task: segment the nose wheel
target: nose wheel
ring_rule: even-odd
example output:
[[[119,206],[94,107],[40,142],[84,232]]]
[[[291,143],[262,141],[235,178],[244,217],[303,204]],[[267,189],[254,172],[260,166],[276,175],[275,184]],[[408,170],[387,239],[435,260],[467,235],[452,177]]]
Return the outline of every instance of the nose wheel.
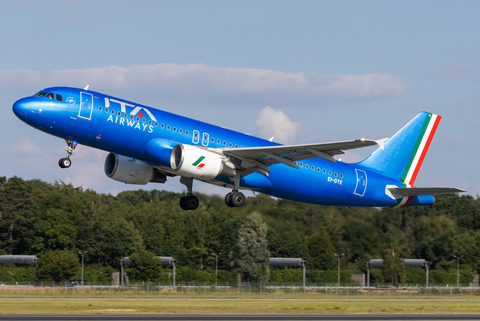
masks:
[[[72,156],[75,149],[78,143],[74,140],[66,140],[67,146],[67,148],[65,149],[67,153],[67,157],[63,158],[60,159],[58,163],[61,168],[68,168],[70,167],[72,162],[71,163],[70,157]]]
[[[59,161],[59,166],[62,168],[69,168],[71,165],[71,160],[68,158],[61,158]]]

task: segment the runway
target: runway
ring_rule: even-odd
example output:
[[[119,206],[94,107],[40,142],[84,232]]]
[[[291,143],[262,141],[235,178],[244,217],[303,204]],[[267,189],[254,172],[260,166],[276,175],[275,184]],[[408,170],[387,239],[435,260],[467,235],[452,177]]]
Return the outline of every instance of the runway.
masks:
[[[380,321],[419,321],[436,320],[443,321],[466,320],[480,320],[480,315],[470,314],[455,314],[451,315],[441,314],[381,314],[313,314],[254,314],[250,315],[228,314],[218,315],[206,314],[196,315],[192,314],[180,315],[168,315],[136,314],[120,315],[116,314],[102,315],[97,314],[93,315],[84,314],[82,315],[0,315],[0,321],[4,321],[8,320],[15,321],[118,321],[184,321],[188,320],[201,321],[272,321],[276,320],[281,321],[311,321],[315,320],[326,321],[338,321],[342,320],[353,321],[365,321],[369,320]]]

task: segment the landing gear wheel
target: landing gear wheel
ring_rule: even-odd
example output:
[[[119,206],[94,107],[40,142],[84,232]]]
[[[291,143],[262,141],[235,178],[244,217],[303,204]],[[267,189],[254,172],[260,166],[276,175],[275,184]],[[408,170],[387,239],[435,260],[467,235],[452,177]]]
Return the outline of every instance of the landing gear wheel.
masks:
[[[230,197],[230,200],[231,204],[235,207],[240,207],[244,205],[246,199],[244,194],[240,192],[236,191],[238,192],[234,192]]]
[[[183,197],[180,199],[180,207],[184,210],[194,210],[198,208],[199,204],[199,200],[196,196],[192,195],[188,195]]]
[[[232,197],[233,193],[231,192],[227,194],[226,193],[225,200],[225,204],[230,207],[235,207],[232,202]]]
[[[194,210],[198,208],[199,204],[199,200],[196,196],[192,195],[189,196],[188,195],[185,203],[188,210]]]
[[[180,200],[179,205],[180,203],[180,207],[184,210],[188,210],[186,206],[186,200],[187,196],[183,196]]]
[[[68,158],[63,158],[59,160],[59,166],[62,168],[69,168],[71,165],[71,160]]]

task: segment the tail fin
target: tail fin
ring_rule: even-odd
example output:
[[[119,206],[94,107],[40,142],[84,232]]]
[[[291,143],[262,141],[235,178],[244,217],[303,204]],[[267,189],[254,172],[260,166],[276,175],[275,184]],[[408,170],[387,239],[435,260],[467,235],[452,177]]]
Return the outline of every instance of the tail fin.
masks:
[[[386,142],[383,149],[379,149],[358,164],[362,165],[383,173],[390,177],[397,178],[405,184],[404,186],[409,187],[413,185],[431,142],[441,118],[442,117],[431,113],[423,112],[419,114]]]

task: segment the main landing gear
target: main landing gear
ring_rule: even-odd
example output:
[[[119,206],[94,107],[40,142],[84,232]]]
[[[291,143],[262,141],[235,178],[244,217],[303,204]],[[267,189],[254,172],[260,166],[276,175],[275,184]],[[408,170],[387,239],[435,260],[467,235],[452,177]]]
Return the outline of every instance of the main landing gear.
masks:
[[[181,176],[180,183],[184,184],[187,188],[187,195],[182,197],[180,200],[180,207],[184,210],[194,210],[198,208],[199,204],[199,199],[195,196],[194,196],[192,192],[193,184],[193,178],[189,178]]]
[[[77,141],[71,140],[66,140],[67,146],[67,148],[65,149],[67,153],[67,157],[65,158],[61,158],[58,163],[61,168],[68,168],[71,166],[71,162],[70,158],[74,151],[74,150],[78,144]]]
[[[233,190],[232,192],[228,193],[225,197],[225,202],[227,206],[232,207],[240,207],[244,205],[245,201],[245,195],[237,190]]]
[[[198,208],[199,204],[199,199],[193,195],[192,191],[193,185],[193,178],[182,177],[180,179],[180,183],[187,187],[187,194],[181,198],[179,203],[181,208],[184,210],[194,210]],[[225,197],[225,202],[227,206],[232,207],[240,207],[244,205],[246,198],[244,194],[238,191],[239,181],[239,176],[231,179],[234,185],[234,189],[229,193]]]
[[[234,186],[233,190],[225,196],[225,202],[227,206],[232,207],[240,207],[244,205],[246,199],[244,194],[238,191],[238,187],[240,182],[240,176],[238,175],[230,179],[233,182]]]

